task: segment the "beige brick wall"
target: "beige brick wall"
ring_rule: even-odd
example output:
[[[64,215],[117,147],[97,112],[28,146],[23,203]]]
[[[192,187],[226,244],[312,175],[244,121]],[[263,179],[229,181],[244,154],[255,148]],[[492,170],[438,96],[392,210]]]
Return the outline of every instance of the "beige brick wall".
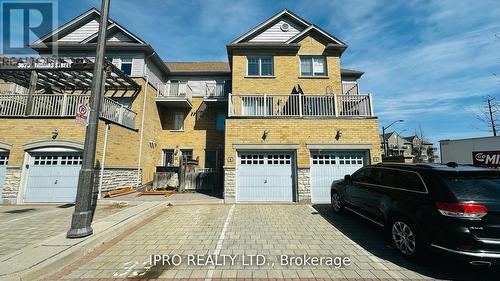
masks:
[[[230,119],[226,120],[226,126],[225,167],[235,168],[236,164],[236,151],[232,144],[299,144],[297,164],[299,168],[308,168],[310,160],[310,153],[306,146],[308,144],[371,144],[372,146],[370,153],[372,164],[374,161],[374,156],[381,160],[380,142],[378,130],[378,120],[375,118],[347,118],[325,119],[316,119],[297,118],[293,119]],[[341,137],[338,141],[335,138],[337,130],[344,131]],[[264,130],[270,131],[267,137],[264,141],[262,136]],[[232,158],[232,162],[227,160]]]
[[[319,39],[313,36],[306,36],[300,43],[301,45],[298,54],[288,54],[268,52],[262,54],[274,55],[274,78],[253,78],[246,77],[247,71],[247,55],[252,54],[259,54],[259,51],[235,51],[232,58],[232,94],[247,94],[266,93],[289,94],[295,85],[300,84],[300,85],[305,94],[324,94],[327,86],[331,87],[334,93],[341,93],[340,58],[335,55],[327,55],[327,66],[328,78],[300,78],[300,64],[299,55],[321,55],[325,50],[325,44]]]
[[[160,144],[161,148],[168,149],[172,149],[178,146],[181,148],[193,148],[193,159],[199,157],[201,167],[205,166],[205,149],[214,150],[220,149],[223,150],[224,146],[224,131],[220,130],[216,130],[216,117],[218,112],[222,112],[226,113],[227,109],[225,105],[217,106],[212,105],[207,107],[202,114],[201,111],[198,119],[195,113],[201,109],[203,98],[199,97],[194,97],[192,101],[193,105],[191,109],[176,109],[170,108],[164,109],[160,109],[161,120],[162,126]],[[185,115],[183,131],[173,131],[173,118],[174,112],[183,112]]]

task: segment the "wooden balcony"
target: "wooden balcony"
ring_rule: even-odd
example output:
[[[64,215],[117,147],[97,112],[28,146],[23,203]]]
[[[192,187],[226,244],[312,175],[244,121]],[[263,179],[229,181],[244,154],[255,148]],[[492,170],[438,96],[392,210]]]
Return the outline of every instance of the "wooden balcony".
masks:
[[[0,95],[0,118],[5,117],[36,117],[40,118],[51,117],[74,117],[78,104],[83,104],[88,105],[90,100],[90,95],[86,94],[33,94],[30,101],[29,95],[16,93],[2,92]],[[100,117],[102,118],[124,126],[128,128],[135,129],[135,125],[136,113],[123,105],[109,98],[105,97],[103,100]]]
[[[308,117],[374,117],[373,111],[371,94],[343,95],[337,95],[333,94],[327,95],[282,94],[261,94],[257,95],[235,94],[237,95],[229,94],[228,116],[231,117],[277,118]]]
[[[158,84],[157,89],[156,102],[161,105],[168,108],[192,108],[192,100],[193,92],[190,86],[185,82],[168,82],[166,83]]]

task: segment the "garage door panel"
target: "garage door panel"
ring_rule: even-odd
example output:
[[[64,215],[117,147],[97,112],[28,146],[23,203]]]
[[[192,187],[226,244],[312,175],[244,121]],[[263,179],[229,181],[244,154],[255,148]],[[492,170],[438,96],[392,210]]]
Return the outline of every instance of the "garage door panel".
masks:
[[[290,153],[282,153],[260,152],[258,153],[240,153],[239,158],[237,180],[237,200],[241,202],[262,201],[266,201],[289,202],[293,201],[293,155]]]
[[[320,152],[312,152],[311,157],[311,201],[314,203],[328,203],[330,200],[330,189],[333,181],[342,179],[347,174],[351,174],[365,165],[367,157],[366,158],[367,153],[359,151],[322,151]]]
[[[75,201],[76,195],[79,171],[81,167],[81,155],[73,153],[35,153],[30,156],[30,166],[28,171],[28,175],[25,198],[24,202],[47,202],[70,203]]]

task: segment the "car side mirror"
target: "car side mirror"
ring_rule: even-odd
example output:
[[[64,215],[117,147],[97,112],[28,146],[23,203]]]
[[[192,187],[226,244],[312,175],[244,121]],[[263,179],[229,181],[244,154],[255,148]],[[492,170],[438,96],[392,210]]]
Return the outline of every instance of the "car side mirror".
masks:
[[[352,180],[351,175],[347,174],[349,175],[345,175],[344,177],[344,181],[349,183],[353,181]]]

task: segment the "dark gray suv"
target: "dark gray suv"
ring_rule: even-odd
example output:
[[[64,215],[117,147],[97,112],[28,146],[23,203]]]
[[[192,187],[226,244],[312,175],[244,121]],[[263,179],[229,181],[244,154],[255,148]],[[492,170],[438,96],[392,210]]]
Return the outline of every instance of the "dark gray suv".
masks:
[[[491,169],[463,166],[450,163],[446,165],[436,164],[381,164],[365,166],[351,175],[346,175],[344,180],[332,183],[331,202],[334,211],[339,212],[347,209],[385,228],[395,246],[401,254],[407,257],[416,257],[429,248],[440,250],[464,258],[472,264],[485,265],[498,264],[500,260],[500,171]]]

